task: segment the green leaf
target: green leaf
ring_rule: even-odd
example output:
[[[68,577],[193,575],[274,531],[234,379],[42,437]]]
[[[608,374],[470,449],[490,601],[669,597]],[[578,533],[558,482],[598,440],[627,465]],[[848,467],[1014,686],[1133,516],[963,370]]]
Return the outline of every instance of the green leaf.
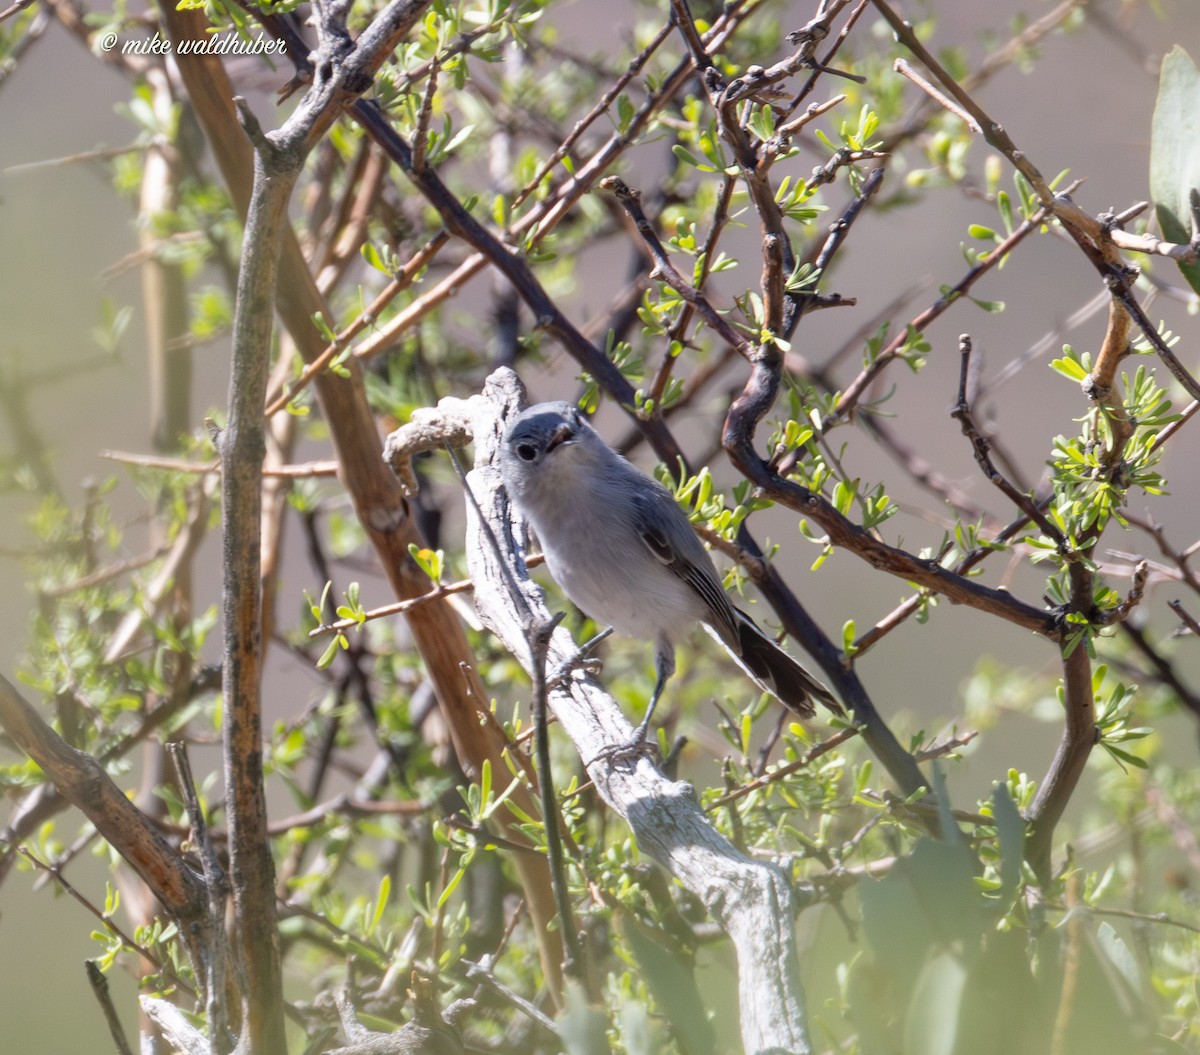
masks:
[[[1065,356],[1052,360],[1051,365],[1052,369],[1073,381],[1080,383],[1088,376],[1088,372],[1077,360]]]
[[[1138,964],[1128,946],[1119,936],[1113,927],[1108,922],[1102,922],[1099,926],[1097,933],[1098,946],[1127,984],[1131,993],[1139,993],[1142,989]]]
[[[360,252],[365,261],[371,266],[382,273],[390,275],[391,273],[377,247],[372,242],[366,242],[360,247]]]
[[[332,343],[336,342],[336,334],[331,327],[322,312],[315,312],[312,317],[314,324],[323,337],[328,343]]]
[[[853,656],[857,650],[855,649],[854,644],[856,637],[856,627],[855,620],[851,619],[845,622],[842,629],[843,650],[846,656]]]
[[[617,103],[618,119],[618,127],[621,134],[626,132],[634,116],[635,112],[633,104],[627,95],[623,93],[618,97]]]
[[[598,1052],[610,1051],[605,1035],[607,1026],[607,1016],[602,1010],[591,1005],[585,992],[576,981],[566,983],[564,995],[564,1008],[557,1021],[560,1038],[567,1055],[594,1055]]]
[[[318,660],[316,665],[318,669],[326,669],[331,665],[341,646],[342,635],[338,634],[332,639],[322,655]]]
[[[389,901],[391,882],[390,876],[385,873],[381,880],[375,908],[367,933],[368,936],[372,935],[376,930]]]
[[[714,1051],[715,1035],[707,1014],[705,1000],[697,985],[694,962],[686,954],[676,951],[628,911],[621,909],[614,913],[613,922],[654,1000],[657,1010],[670,1024],[672,1033],[679,1041],[679,1049],[692,1055],[705,1055]],[[622,1011],[622,1038],[628,1051],[654,1051],[640,1046],[646,1031],[640,1015],[628,1016]],[[643,1005],[630,999],[623,1007],[644,1010]]]
[[[1001,863],[999,871],[1001,884],[1000,893],[1006,904],[1015,892],[1021,876],[1025,839],[1026,825],[1012,798],[1007,785],[998,783],[992,794],[992,813],[995,823],[1001,856]]]
[[[1176,45],[1164,58],[1161,69],[1158,95],[1152,122],[1150,174],[1150,189],[1163,235],[1169,241],[1186,245],[1191,239],[1191,212],[1189,197],[1191,190],[1200,189],[1200,72],[1187,52]],[[1200,292],[1200,264],[1179,263],[1180,271],[1195,291]]]
[[[960,960],[950,953],[942,953],[926,965],[917,979],[904,1028],[903,1051],[908,1055],[952,1055],[957,1049],[960,1010],[967,977],[966,969]]]

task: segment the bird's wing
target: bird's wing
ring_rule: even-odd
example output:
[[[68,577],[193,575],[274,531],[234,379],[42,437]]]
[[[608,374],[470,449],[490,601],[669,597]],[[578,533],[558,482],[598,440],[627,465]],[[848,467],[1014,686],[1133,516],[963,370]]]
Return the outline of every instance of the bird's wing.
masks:
[[[662,564],[676,574],[699,595],[711,616],[705,620],[734,651],[740,651],[737,614],[727,597],[707,551],[694,533],[686,516],[666,490],[635,497],[636,521],[634,527],[645,545]]]

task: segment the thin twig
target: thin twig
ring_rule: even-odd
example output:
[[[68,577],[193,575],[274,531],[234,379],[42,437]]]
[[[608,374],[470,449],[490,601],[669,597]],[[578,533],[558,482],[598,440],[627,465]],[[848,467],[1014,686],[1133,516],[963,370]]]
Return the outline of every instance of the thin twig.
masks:
[[[762,788],[780,781],[786,777],[808,766],[815,760],[861,734],[862,729],[856,726],[838,731],[812,747],[804,755],[792,762],[776,767],[757,779],[741,785],[709,804],[706,808],[709,812],[745,797]]]
[[[93,960],[86,960],[85,968],[89,984],[101,1008],[112,1039],[120,1055],[134,1055],[112,999],[107,978]]]
[[[925,79],[903,59],[895,59],[893,68],[927,94],[938,104],[964,121],[971,132],[978,134],[983,130],[975,118]]]
[[[976,461],[986,478],[1013,502],[1017,509],[1038,526],[1046,537],[1054,542],[1059,548],[1060,553],[1066,553],[1067,541],[1061,530],[1043,513],[1031,496],[1020,491],[997,470],[989,454],[989,441],[979,430],[972,417],[968,397],[968,386],[973,343],[969,334],[963,334],[959,336],[960,364],[960,375],[957,401],[950,416],[959,421],[963,435],[968,438]]]
[[[612,193],[628,214],[645,246],[653,266],[651,277],[660,277],[684,299],[725,342],[745,356],[750,354],[751,342],[733,328],[701,292],[683,277],[673,265],[666,250],[640,205],[640,195],[617,176],[607,176],[599,181],[598,187]]]
[[[179,976],[150,949],[129,936],[110,916],[95,905],[67,880],[59,865],[44,862],[24,845],[18,845],[15,850],[38,870],[46,873],[69,895],[99,920],[104,927],[118,938],[125,947],[139,955],[159,973],[186,992],[194,994],[196,990]]]
[[[1200,637],[1200,622],[1184,608],[1181,602],[1176,599],[1168,602],[1168,606],[1172,609],[1194,636]]]

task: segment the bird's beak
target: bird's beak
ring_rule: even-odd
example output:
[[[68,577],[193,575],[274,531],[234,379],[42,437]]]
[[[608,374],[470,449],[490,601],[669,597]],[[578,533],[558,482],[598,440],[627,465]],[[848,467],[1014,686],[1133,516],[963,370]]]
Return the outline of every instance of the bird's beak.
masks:
[[[574,431],[569,424],[563,422],[556,428],[549,441],[546,448],[546,452],[548,453],[563,444],[573,440],[575,435]]]

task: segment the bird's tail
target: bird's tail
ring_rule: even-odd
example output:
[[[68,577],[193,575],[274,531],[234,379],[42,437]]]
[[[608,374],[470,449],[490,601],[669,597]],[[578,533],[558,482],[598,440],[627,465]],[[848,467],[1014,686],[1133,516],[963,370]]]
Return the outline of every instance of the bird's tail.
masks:
[[[841,715],[845,713],[840,703],[827,687],[814,677],[758,627],[748,615],[735,608],[737,619],[737,643],[723,641],[733,657],[747,674],[763,689],[801,717],[810,718],[816,712],[812,701],[817,700],[834,713]],[[715,631],[710,630],[714,637],[719,638]]]

